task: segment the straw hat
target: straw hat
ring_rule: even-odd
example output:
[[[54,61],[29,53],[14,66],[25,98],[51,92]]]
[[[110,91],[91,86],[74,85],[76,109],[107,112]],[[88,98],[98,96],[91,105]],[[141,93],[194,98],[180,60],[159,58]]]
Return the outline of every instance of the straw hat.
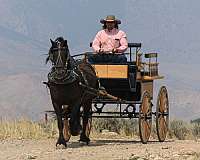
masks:
[[[117,24],[121,24],[121,21],[117,19],[116,19],[114,15],[108,15],[105,19],[101,19],[100,22],[100,23],[105,24],[105,22],[116,22]]]

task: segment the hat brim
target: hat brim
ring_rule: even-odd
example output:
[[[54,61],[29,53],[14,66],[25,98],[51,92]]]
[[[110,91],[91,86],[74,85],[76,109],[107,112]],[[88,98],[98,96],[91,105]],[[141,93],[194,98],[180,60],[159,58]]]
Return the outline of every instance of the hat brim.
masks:
[[[105,24],[107,22],[116,22],[117,24],[121,24],[121,21],[117,19],[115,20],[110,20],[102,19],[101,18],[100,23]]]

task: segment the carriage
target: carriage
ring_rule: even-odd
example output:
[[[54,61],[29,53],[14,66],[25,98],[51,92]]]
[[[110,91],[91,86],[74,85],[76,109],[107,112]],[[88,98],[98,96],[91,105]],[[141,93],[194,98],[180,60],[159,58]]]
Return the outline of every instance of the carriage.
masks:
[[[96,90],[85,85],[81,84],[86,90],[92,94],[97,94],[96,98],[92,100],[93,106],[89,118],[87,126],[86,134],[89,138],[92,122],[92,118],[138,118],[139,128],[139,132],[140,138],[142,143],[147,143],[149,139],[151,131],[152,126],[152,122],[153,116],[155,116],[156,122],[156,128],[159,142],[163,142],[165,140],[167,133],[168,129],[169,117],[169,108],[168,95],[167,90],[165,86],[160,87],[159,92],[157,97],[157,101],[155,109],[153,109],[153,84],[154,80],[163,79],[164,77],[159,75],[158,70],[158,53],[149,53],[143,54],[140,52],[141,48],[141,43],[128,43],[129,51],[128,53],[125,53],[129,59],[127,63],[121,64],[108,64],[101,63],[91,64],[94,68],[99,79],[100,85],[101,85],[100,90]],[[64,121],[64,135],[67,142],[70,138],[70,134],[68,121],[67,117]],[[87,57],[92,55],[91,51],[85,53],[72,56],[77,60],[79,56],[83,56],[86,61]],[[114,111],[111,109],[114,108]]]

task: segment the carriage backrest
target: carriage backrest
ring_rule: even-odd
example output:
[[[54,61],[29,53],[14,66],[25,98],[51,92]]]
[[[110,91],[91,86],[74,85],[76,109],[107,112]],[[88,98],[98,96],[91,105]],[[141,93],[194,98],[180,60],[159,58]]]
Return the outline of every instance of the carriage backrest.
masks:
[[[134,61],[132,59],[132,48],[133,48],[137,49],[135,50],[136,56],[137,57],[137,55],[142,45],[141,43],[128,43],[129,53],[125,53],[129,55],[130,62]],[[92,47],[92,42],[90,42],[90,47]],[[137,60],[137,59],[136,57],[136,62]],[[137,62],[135,63],[137,64]]]
[[[131,48],[141,48],[141,45],[143,44],[139,43],[128,43],[128,47]],[[90,47],[92,47],[92,42],[90,42]]]

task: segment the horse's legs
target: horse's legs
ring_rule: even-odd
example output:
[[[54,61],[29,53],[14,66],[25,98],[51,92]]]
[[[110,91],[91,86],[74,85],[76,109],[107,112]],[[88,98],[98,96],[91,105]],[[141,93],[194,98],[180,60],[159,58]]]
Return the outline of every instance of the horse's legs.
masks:
[[[80,122],[80,103],[78,102],[74,104],[69,107],[73,107],[71,108],[70,121],[69,120],[70,127],[70,131],[73,136],[75,136],[79,135],[81,129]]]
[[[59,131],[59,137],[57,141],[56,146],[59,145],[63,144],[66,148],[66,145],[67,147],[66,142],[63,135],[63,128],[62,113],[62,105],[58,105],[57,103],[53,103],[53,105],[57,118],[58,127]]]
[[[89,137],[86,135],[86,126],[87,128],[88,120],[89,116],[91,116],[91,110],[92,104],[90,100],[89,102],[85,103],[83,107],[83,118],[82,116],[83,120],[83,129],[80,136],[80,141],[85,142],[88,144],[90,141]]]

